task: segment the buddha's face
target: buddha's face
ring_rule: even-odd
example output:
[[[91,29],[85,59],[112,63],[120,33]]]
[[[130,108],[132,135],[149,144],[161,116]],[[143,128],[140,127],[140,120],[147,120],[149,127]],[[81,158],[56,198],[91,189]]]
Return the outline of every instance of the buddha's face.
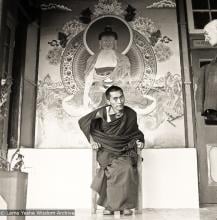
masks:
[[[115,40],[114,36],[102,36],[101,41],[101,48],[104,49],[113,49],[115,44]]]
[[[206,25],[204,29],[204,31],[205,41],[209,42],[210,45],[213,46],[217,45],[217,28],[215,24],[211,24],[211,23],[207,25]]]

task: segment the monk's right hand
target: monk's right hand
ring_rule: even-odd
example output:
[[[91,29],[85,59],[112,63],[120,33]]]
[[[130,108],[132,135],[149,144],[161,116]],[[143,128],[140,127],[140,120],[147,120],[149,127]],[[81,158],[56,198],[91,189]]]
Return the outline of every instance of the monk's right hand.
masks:
[[[92,142],[91,145],[92,149],[96,150],[97,149],[101,147],[101,144],[96,142]]]

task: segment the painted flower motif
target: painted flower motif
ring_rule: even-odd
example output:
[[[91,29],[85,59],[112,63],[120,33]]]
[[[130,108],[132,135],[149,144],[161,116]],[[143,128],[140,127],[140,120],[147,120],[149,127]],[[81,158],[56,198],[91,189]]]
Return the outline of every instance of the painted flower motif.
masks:
[[[166,102],[164,104],[165,112],[169,115],[170,119],[171,120],[172,120],[182,115],[183,115],[183,106],[182,89],[181,76],[177,74],[172,74],[169,71],[165,77],[165,92],[168,98]]]
[[[159,26],[154,23],[150,18],[140,17],[137,18],[132,22],[131,23],[132,28],[139,32],[147,38],[150,38],[152,33],[154,33],[158,31],[159,30]]]
[[[67,36],[70,35],[73,37],[75,36],[83,30],[84,30],[85,26],[84,24],[75,19],[73,20],[68,22],[64,25],[62,29],[63,31]]]
[[[38,90],[37,95],[38,93],[37,100],[37,117],[43,119],[45,114],[47,113],[51,110],[55,112],[56,115],[57,113],[57,117],[61,115],[60,113],[62,100],[63,98],[66,94],[65,90],[63,87],[62,82],[54,82],[51,77],[50,74],[47,74],[43,79],[39,80],[38,85]]]
[[[97,2],[99,3],[94,6],[94,13],[93,13],[96,17],[100,15],[107,14],[122,15],[124,11],[122,8],[122,6],[120,2],[117,1],[119,0],[108,1],[104,0],[100,0]]]
[[[62,48],[60,47],[57,47],[53,48],[54,49],[48,51],[47,58],[50,64],[54,65],[58,65],[60,62],[62,52]]]
[[[157,60],[157,61],[162,62],[166,61],[167,60],[171,57],[173,53],[171,49],[166,45],[162,43],[159,43],[155,45],[154,49]]]

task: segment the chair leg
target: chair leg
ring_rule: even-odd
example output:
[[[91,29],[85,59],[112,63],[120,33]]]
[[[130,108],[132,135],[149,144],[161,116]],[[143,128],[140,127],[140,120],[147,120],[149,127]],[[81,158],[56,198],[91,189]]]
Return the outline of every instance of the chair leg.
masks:
[[[96,199],[97,201],[97,193],[96,192],[92,190],[92,203],[91,212],[92,214],[96,214],[97,206]]]
[[[135,213],[138,214],[142,214],[143,202],[142,186],[142,161],[140,160],[138,160],[137,168],[138,172],[138,197],[137,206],[135,210]],[[140,159],[142,155],[141,150],[138,149],[138,154]]]
[[[93,150],[92,153],[92,180],[95,176],[97,171],[97,164],[96,157],[97,153],[96,150]],[[91,207],[91,212],[92,214],[96,214],[97,206],[97,202],[96,204],[97,198],[97,194],[96,192],[92,190],[92,194]]]

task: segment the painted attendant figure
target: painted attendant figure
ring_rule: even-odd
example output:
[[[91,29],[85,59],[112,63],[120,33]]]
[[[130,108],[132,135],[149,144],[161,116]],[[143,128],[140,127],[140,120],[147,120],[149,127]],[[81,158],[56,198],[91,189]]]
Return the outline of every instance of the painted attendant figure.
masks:
[[[79,124],[81,129],[92,146],[93,149],[97,149],[97,160],[100,166],[100,169],[93,181],[91,186],[93,190],[99,193],[99,198],[97,202],[98,205],[105,207],[103,214],[106,215],[110,215],[114,214],[114,211],[120,211],[125,215],[132,215],[132,209],[136,207],[138,192],[138,183],[137,162],[139,159],[137,153],[137,148],[144,148],[144,134],[139,130],[137,122],[137,115],[135,111],[129,107],[124,105],[125,99],[122,88],[115,86],[111,86],[106,90],[105,95],[107,101],[107,105],[97,109],[86,115],[79,120]]]

